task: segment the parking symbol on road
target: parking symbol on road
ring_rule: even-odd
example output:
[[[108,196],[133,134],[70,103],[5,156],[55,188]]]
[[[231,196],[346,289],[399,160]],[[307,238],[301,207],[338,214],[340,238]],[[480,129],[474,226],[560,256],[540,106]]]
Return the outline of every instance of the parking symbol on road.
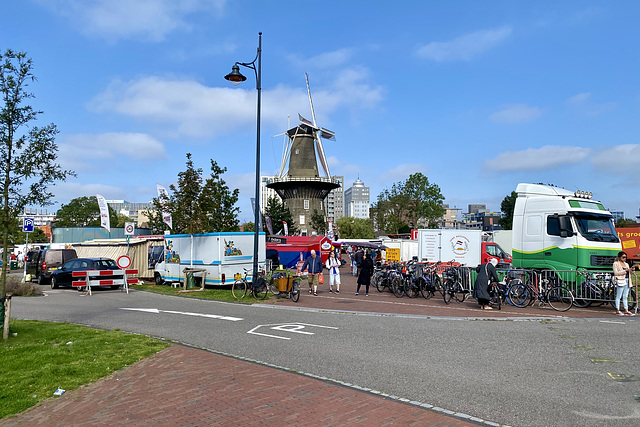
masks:
[[[27,232],[27,233],[35,231],[34,230],[34,218],[23,218],[23,226],[22,228],[23,232]]]
[[[247,332],[249,334],[264,336],[267,337],[289,340],[293,337],[286,335],[290,333],[304,335],[315,335],[315,333],[306,329],[318,328],[331,329],[337,330],[339,328],[335,327],[301,323],[282,323],[280,324],[259,325]]]

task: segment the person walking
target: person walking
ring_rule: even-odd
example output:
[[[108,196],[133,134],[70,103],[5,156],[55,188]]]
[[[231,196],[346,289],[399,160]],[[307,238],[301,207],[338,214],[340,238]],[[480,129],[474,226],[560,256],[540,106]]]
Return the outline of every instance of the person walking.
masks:
[[[317,290],[319,282],[319,277],[322,273],[323,266],[320,257],[318,257],[315,250],[311,250],[310,255],[305,261],[301,269],[302,272],[308,270],[308,274],[309,294],[314,294],[312,295],[317,296]]]
[[[480,308],[490,310],[493,308],[488,305],[491,298],[489,292],[489,284],[500,282],[495,268],[497,264],[497,259],[493,258],[489,262],[479,265],[477,269],[478,274],[474,284],[473,295],[480,305]]]
[[[616,259],[613,264],[613,269],[616,282],[616,300],[615,298],[616,315],[621,316],[634,316],[636,315],[628,310],[628,297],[630,286],[630,279],[629,281],[630,272],[634,270],[627,265],[627,254],[621,250],[618,254]],[[623,302],[624,312],[620,312],[620,302],[621,298]]]
[[[332,294],[334,283],[336,288],[335,293],[339,295],[341,281],[339,268],[341,264],[339,260],[335,257],[335,252],[332,251],[329,255],[329,258],[327,259],[326,266],[329,271],[329,285],[330,287],[329,292]]]
[[[361,267],[364,257],[364,252],[362,248],[358,248],[354,256],[355,262],[355,266],[354,275],[358,276],[359,274],[359,270]]]
[[[369,253],[368,252],[363,254],[363,260],[359,268],[357,283],[357,289],[355,295],[359,295],[361,285],[365,284],[365,295],[368,296],[371,279],[374,269],[373,263]]]

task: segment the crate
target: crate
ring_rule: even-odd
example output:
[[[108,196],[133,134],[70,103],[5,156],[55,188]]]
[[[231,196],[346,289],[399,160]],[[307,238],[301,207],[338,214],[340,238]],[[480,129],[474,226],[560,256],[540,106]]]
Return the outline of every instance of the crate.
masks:
[[[288,292],[290,289],[290,281],[291,279],[286,277],[282,277],[282,278],[275,279],[277,288],[281,292]]]

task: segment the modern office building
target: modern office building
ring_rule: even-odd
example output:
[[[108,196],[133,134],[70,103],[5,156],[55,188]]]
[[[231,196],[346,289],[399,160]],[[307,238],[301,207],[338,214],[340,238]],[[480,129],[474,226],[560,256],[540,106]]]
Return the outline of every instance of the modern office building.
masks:
[[[364,183],[358,178],[351,187],[344,191],[344,216],[367,219],[369,218],[370,198],[370,191],[369,187],[365,187]]]
[[[24,208],[23,213],[18,215],[21,225],[24,218],[34,218],[34,226],[38,227],[45,226],[50,226],[55,220],[55,213],[49,212],[43,209],[29,208]]]
[[[446,228],[459,228],[460,222],[458,217],[458,213],[461,209],[454,207],[450,209],[449,204],[443,204],[442,206],[445,211],[444,215],[441,219],[441,227]]]
[[[153,210],[153,204],[150,202],[142,203],[138,203],[128,202],[124,200],[106,200],[107,204],[114,209],[117,214],[121,214],[126,216],[132,219],[132,222],[138,223],[139,212],[144,211],[149,211]]]
[[[333,178],[339,182],[340,186],[331,191],[325,200],[326,208],[326,212],[327,220],[335,224],[336,220],[344,215],[344,176],[334,176]]]

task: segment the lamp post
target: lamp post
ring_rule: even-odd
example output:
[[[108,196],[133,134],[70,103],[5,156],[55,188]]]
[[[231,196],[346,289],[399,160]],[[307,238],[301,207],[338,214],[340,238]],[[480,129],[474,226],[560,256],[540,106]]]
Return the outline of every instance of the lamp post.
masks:
[[[232,67],[232,71],[224,78],[233,84],[237,85],[246,80],[246,77],[239,72],[239,65],[254,70],[256,79],[257,99],[257,128],[256,151],[256,174],[255,179],[254,236],[253,264],[252,281],[255,285],[258,272],[258,254],[259,234],[260,212],[260,132],[261,110],[261,52],[262,32],[259,32],[259,42],[255,59],[250,63],[236,62]]]

